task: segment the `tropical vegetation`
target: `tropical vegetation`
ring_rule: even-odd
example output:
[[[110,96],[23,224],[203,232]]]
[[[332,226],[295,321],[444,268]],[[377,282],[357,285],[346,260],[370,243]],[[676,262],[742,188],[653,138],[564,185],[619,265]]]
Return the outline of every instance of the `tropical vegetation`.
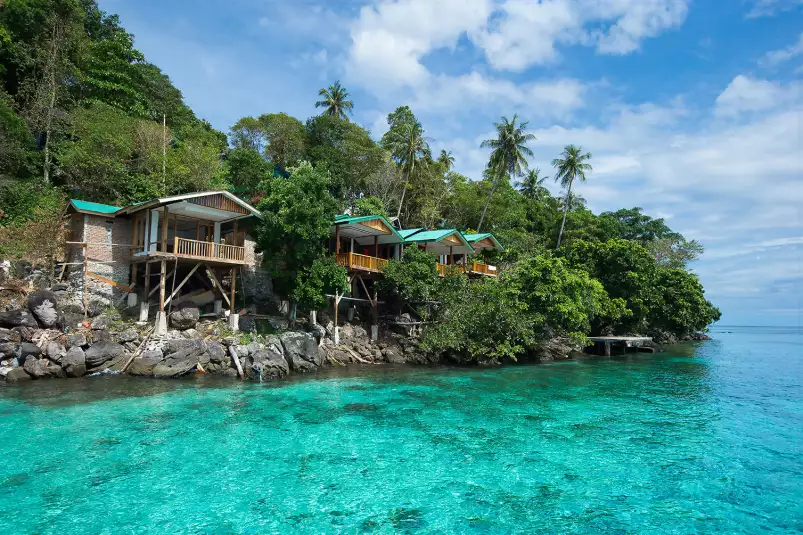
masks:
[[[347,89],[338,81],[309,98],[322,113],[306,119],[282,113],[266,113],[240,118],[225,134],[194,114],[170,79],[140,53],[116,16],[100,11],[95,0],[6,0],[0,8],[0,257],[43,263],[53,262],[65,199],[74,198],[121,205],[144,201],[155,196],[216,188],[228,189],[259,207],[266,217],[255,230],[267,267],[274,271],[276,290],[307,309],[321,308],[326,295],[346,288],[344,270],[323,256],[332,218],[338,213],[391,215],[404,227],[451,228],[492,232],[507,248],[492,259],[502,270],[498,278],[470,282],[459,271],[438,277],[434,257],[409,249],[402,259],[390,262],[380,289],[387,300],[409,304],[432,325],[425,331],[424,344],[475,359],[517,358],[548,336],[563,335],[579,339],[591,333],[694,334],[719,318],[719,311],[705,298],[702,286],[690,267],[704,249],[637,207],[594,214],[576,190],[576,183],[585,181],[592,172],[591,154],[571,144],[552,163],[565,194],[552,195],[539,168],[529,168],[538,144],[527,123],[516,115],[493,124],[497,134],[480,145],[489,151],[483,176],[466,176],[462,162],[436,140],[427,139],[425,127],[409,106],[401,106],[387,116],[388,131],[379,139],[351,119],[355,106]]]

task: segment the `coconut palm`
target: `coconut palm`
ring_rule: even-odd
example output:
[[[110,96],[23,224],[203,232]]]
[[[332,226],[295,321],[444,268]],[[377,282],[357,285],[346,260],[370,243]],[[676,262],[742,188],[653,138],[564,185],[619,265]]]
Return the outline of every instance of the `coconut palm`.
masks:
[[[424,131],[420,121],[410,121],[402,124],[388,132],[383,139],[386,147],[394,157],[404,172],[405,182],[396,217],[400,217],[410,179],[417,164],[426,164],[427,157],[431,157],[430,147],[423,135]]]
[[[451,151],[442,150],[438,158],[438,162],[443,166],[446,172],[450,171],[454,164],[455,159],[452,155]]]
[[[323,98],[315,103],[316,108],[321,107],[325,108],[324,114],[341,118],[348,121],[347,113],[352,113],[353,107],[353,101],[346,99],[349,95],[348,91],[342,87],[339,80],[327,88],[323,88],[319,90],[319,96]]]
[[[521,176],[523,169],[528,169],[527,157],[533,157],[533,151],[527,147],[527,143],[536,139],[534,135],[526,132],[528,122],[522,122],[517,125],[518,116],[514,115],[512,121],[503,116],[501,122],[494,123],[497,133],[497,138],[486,140],[481,143],[481,148],[489,148],[493,149],[489,159],[488,170],[493,178],[493,182],[476,231],[480,232],[490,201],[500,181],[504,178],[509,180],[516,176]]]
[[[540,188],[543,188],[543,184],[548,177],[544,176],[542,178],[540,167],[533,170],[529,170],[519,184],[519,190],[523,196],[531,199],[537,196]]]
[[[552,161],[552,165],[556,168],[557,172],[555,176],[555,180],[560,182],[562,186],[567,189],[566,199],[564,203],[563,217],[557,241],[556,249],[560,247],[563,232],[572,194],[571,189],[574,181],[578,179],[582,182],[586,182],[586,173],[591,172],[593,168],[588,162],[592,157],[590,153],[582,153],[582,147],[578,147],[573,145],[569,145],[564,148],[561,158],[557,158]]]

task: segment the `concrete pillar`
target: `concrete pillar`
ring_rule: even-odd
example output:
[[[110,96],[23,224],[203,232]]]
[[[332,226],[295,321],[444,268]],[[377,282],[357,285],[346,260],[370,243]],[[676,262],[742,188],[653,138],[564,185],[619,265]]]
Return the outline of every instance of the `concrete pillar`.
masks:
[[[147,299],[140,302],[139,321],[144,322],[148,322],[149,310],[149,304]]]
[[[341,327],[337,326],[334,329],[334,345],[336,345],[336,346],[340,344],[340,339],[339,332],[340,328]]]
[[[134,307],[137,305],[138,297],[136,293],[132,292],[127,295],[127,306],[130,308]]]
[[[232,331],[237,332],[239,331],[239,314],[233,313],[229,315],[229,327],[230,327]]]
[[[371,342],[376,342],[378,339],[378,326],[376,325],[372,325],[371,328],[371,333],[370,338]]]
[[[310,324],[313,325],[317,324],[317,312],[313,310],[313,311],[310,312]]]
[[[214,308],[213,311],[216,315],[220,315],[220,314],[222,310],[222,299],[216,299],[213,304]]]
[[[353,321],[355,311],[355,307],[351,306],[347,309],[347,319],[349,322]]]
[[[154,332],[155,335],[165,335],[167,332],[167,317],[166,312],[162,311],[158,311],[156,315],[155,327]]]

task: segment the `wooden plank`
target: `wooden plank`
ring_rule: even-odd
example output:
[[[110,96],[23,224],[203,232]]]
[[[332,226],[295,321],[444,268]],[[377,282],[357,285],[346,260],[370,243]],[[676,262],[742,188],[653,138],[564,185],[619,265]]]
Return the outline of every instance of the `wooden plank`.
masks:
[[[229,306],[230,307],[232,306],[227,295],[223,290],[223,288],[212,270],[208,267],[206,267],[206,272],[213,283],[213,287],[217,289]]]
[[[122,290],[129,293],[132,291],[131,287],[122,283],[118,283],[108,278],[92,272],[87,272],[87,276],[96,280],[109,284]]]
[[[199,262],[194,266],[188,274],[173,291],[169,297],[166,300],[165,304],[169,304],[170,301],[179,293],[181,289],[185,284],[192,276],[195,272],[195,271],[203,264]]]

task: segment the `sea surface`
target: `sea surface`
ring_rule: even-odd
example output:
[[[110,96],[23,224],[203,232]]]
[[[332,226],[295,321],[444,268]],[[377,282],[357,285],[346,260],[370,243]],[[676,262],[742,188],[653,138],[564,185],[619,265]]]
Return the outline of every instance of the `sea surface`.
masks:
[[[716,340],[675,347],[671,352],[488,369],[362,367],[285,382],[241,383],[207,377],[172,381],[110,377],[0,385],[0,534],[406,534],[803,534],[803,332],[793,328],[716,327],[711,334]]]

